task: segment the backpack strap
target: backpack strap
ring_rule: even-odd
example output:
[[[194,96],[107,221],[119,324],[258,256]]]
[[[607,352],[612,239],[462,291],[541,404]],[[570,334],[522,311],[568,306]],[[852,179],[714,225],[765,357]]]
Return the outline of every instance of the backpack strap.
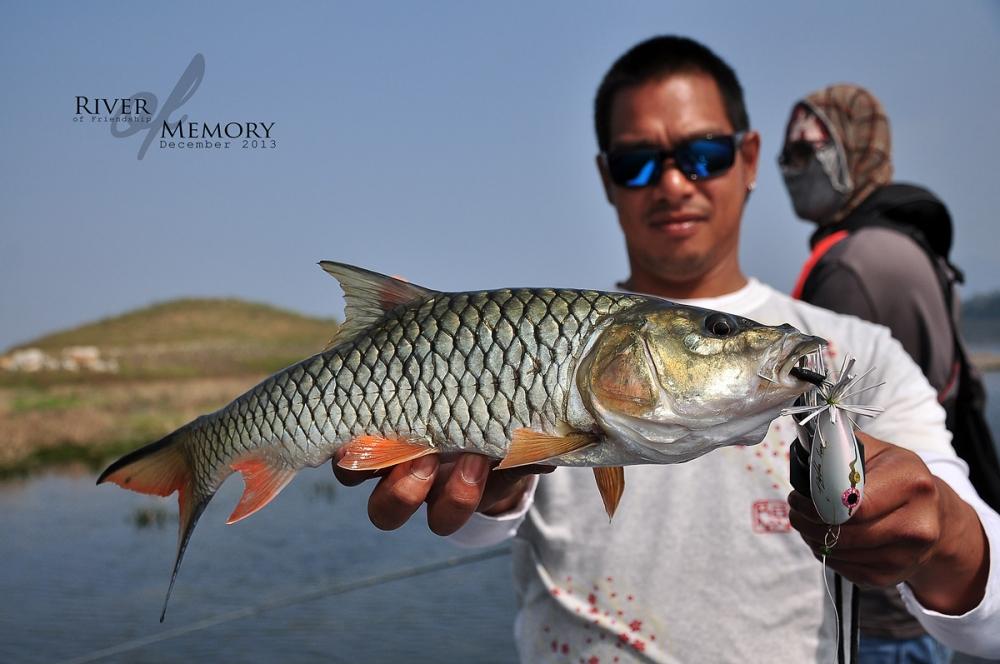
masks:
[[[938,393],[938,401],[947,408],[947,427],[953,434],[952,444],[956,452],[968,465],[970,480],[981,498],[993,509],[1000,511],[1000,459],[985,412],[986,393],[980,374],[970,359],[959,329],[956,313],[956,285],[963,282],[963,274],[945,256],[936,251],[921,229],[883,216],[855,229],[866,227],[880,227],[895,230],[913,239],[929,258],[938,280],[948,313],[948,321],[953,340],[954,357],[949,383]]]
[[[840,230],[825,237],[815,245],[810,256],[803,267],[791,295],[795,299],[800,300],[807,280],[816,265],[822,258],[827,253],[837,244],[848,237],[849,233],[847,230]]]
[[[906,222],[905,210],[884,206],[880,208],[873,205],[867,210],[860,209],[831,233],[829,228],[821,228],[814,238],[814,248],[799,277],[792,295],[795,299],[801,299],[807,280],[822,257],[852,232],[866,228],[879,227],[896,231],[912,239],[929,259],[940,286],[948,314],[948,322],[953,341],[953,363],[948,382],[938,394],[938,401],[946,407],[948,429],[952,432],[955,451],[968,465],[970,480],[982,499],[994,509],[1000,511],[1000,460],[985,413],[985,389],[977,368],[972,363],[960,333],[956,312],[956,285],[964,282],[962,273],[941,250],[951,243],[933,242],[927,237],[924,227]]]

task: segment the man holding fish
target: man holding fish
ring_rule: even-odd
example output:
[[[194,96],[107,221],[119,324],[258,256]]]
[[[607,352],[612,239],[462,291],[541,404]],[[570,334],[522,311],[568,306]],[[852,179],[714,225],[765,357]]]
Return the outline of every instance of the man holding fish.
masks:
[[[850,656],[848,590],[835,577],[829,603],[823,600],[825,573],[812,554],[855,583],[898,586],[910,610],[940,641],[982,655],[1000,651],[1000,518],[977,497],[952,449],[933,390],[888,330],[797,302],[742,274],[737,254],[742,209],[755,184],[760,138],[750,127],[736,74],[708,49],[687,39],[664,37],[642,43],[618,60],[602,81],[595,105],[599,172],[626,239],[632,274],[620,293],[543,287],[443,293],[339,262],[320,263],[345,291],[345,319],[327,349],[279,371],[223,407],[112,463],[97,480],[151,495],[179,495],[179,535],[168,598],[196,523],[226,477],[241,473],[245,489],[228,522],[242,520],[269,504],[301,469],[334,459],[337,476],[349,484],[382,474],[368,506],[373,524],[398,528],[426,501],[430,528],[470,544],[492,544],[515,534],[515,577],[521,607],[515,631],[524,661],[805,661]],[[843,463],[811,464],[809,485],[824,513],[851,517],[824,524],[808,498],[790,490],[788,443],[807,425],[779,415],[818,381],[826,392],[810,449]],[[864,468],[848,429],[833,413],[875,414],[867,430]],[[823,345],[829,365],[850,355],[871,373],[855,378],[847,361],[840,377],[819,374]],[[567,466],[538,483],[539,465]]]
[[[620,288],[744,316],[772,325],[787,323],[828,340],[828,366],[837,366],[848,353],[863,367],[876,367],[868,382],[886,384],[854,399],[886,410],[865,425],[866,484],[864,501],[830,548],[829,527],[820,520],[808,498],[789,490],[787,448],[796,433],[788,417],[777,420],[757,447],[727,446],[684,464],[629,466],[620,504],[610,525],[602,515],[610,509],[603,486],[599,496],[588,468],[565,468],[536,481],[537,465],[501,471],[487,455],[463,454],[455,458],[426,455],[388,469],[371,495],[369,515],[378,528],[398,528],[426,501],[430,528],[470,544],[493,544],[516,532],[514,566],[520,609],[515,629],[523,661],[749,661],[792,662],[837,660],[837,616],[825,596],[821,551],[828,566],[855,583],[883,587],[898,584],[908,607],[932,635],[964,651],[987,656],[1000,654],[1000,517],[978,499],[950,445],[942,410],[920,371],[887,330],[794,301],[742,273],[737,255],[743,205],[755,186],[760,138],[749,126],[739,82],[730,67],[702,45],[684,38],[662,37],[639,44],[614,63],[598,90],[594,115],[600,151],[596,164],[626,240],[631,274]],[[334,467],[340,480],[354,485],[372,475]],[[642,397],[625,380],[628,399]]]

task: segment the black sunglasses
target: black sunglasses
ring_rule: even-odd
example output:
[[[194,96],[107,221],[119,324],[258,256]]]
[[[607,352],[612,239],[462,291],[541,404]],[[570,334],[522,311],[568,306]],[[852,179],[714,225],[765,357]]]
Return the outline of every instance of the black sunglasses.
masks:
[[[789,141],[785,144],[778,158],[779,166],[785,169],[794,170],[800,170],[806,167],[816,151],[816,145],[811,141],[803,140]]]
[[[681,142],[671,150],[653,147],[626,148],[601,154],[606,162],[612,181],[619,186],[629,188],[641,188],[654,185],[659,182],[664,170],[664,162],[669,158],[688,179],[694,181],[712,178],[723,174],[734,164],[736,152],[747,132],[738,132],[731,135],[710,135]]]

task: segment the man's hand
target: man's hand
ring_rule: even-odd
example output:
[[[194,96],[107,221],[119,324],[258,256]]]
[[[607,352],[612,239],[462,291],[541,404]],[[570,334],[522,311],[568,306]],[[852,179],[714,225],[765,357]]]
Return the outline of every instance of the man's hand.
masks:
[[[548,466],[534,465],[500,471],[491,470],[496,461],[478,454],[465,453],[441,459],[435,453],[379,471],[363,472],[345,470],[337,465],[342,454],[333,457],[333,471],[339,482],[351,487],[374,477],[382,477],[369,498],[369,518],[377,528],[388,530],[399,528],[414,514],[423,502],[427,502],[428,526],[438,535],[449,535],[461,528],[476,511],[495,515],[511,510],[517,505],[527,486],[529,475],[550,472],[555,468]]]
[[[977,515],[947,484],[932,475],[919,457],[909,451],[857,431],[857,436],[865,445],[866,481],[862,503],[852,518],[840,527],[840,538],[827,556],[827,564],[846,578],[862,586],[887,587],[906,581],[923,607],[950,615],[963,614],[982,601],[989,569],[988,543]],[[791,523],[818,558],[829,526],[820,520],[810,499],[794,490],[789,496]]]

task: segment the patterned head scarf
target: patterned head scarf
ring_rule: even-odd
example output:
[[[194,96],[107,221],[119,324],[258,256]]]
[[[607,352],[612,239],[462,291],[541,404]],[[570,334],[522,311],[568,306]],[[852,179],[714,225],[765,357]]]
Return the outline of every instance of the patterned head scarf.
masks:
[[[892,178],[891,149],[889,122],[883,107],[877,98],[862,87],[851,84],[837,84],[812,93],[802,100],[824,123],[837,142],[842,146],[853,187],[853,191],[844,206],[831,221],[841,221],[874,191],[890,183]]]

